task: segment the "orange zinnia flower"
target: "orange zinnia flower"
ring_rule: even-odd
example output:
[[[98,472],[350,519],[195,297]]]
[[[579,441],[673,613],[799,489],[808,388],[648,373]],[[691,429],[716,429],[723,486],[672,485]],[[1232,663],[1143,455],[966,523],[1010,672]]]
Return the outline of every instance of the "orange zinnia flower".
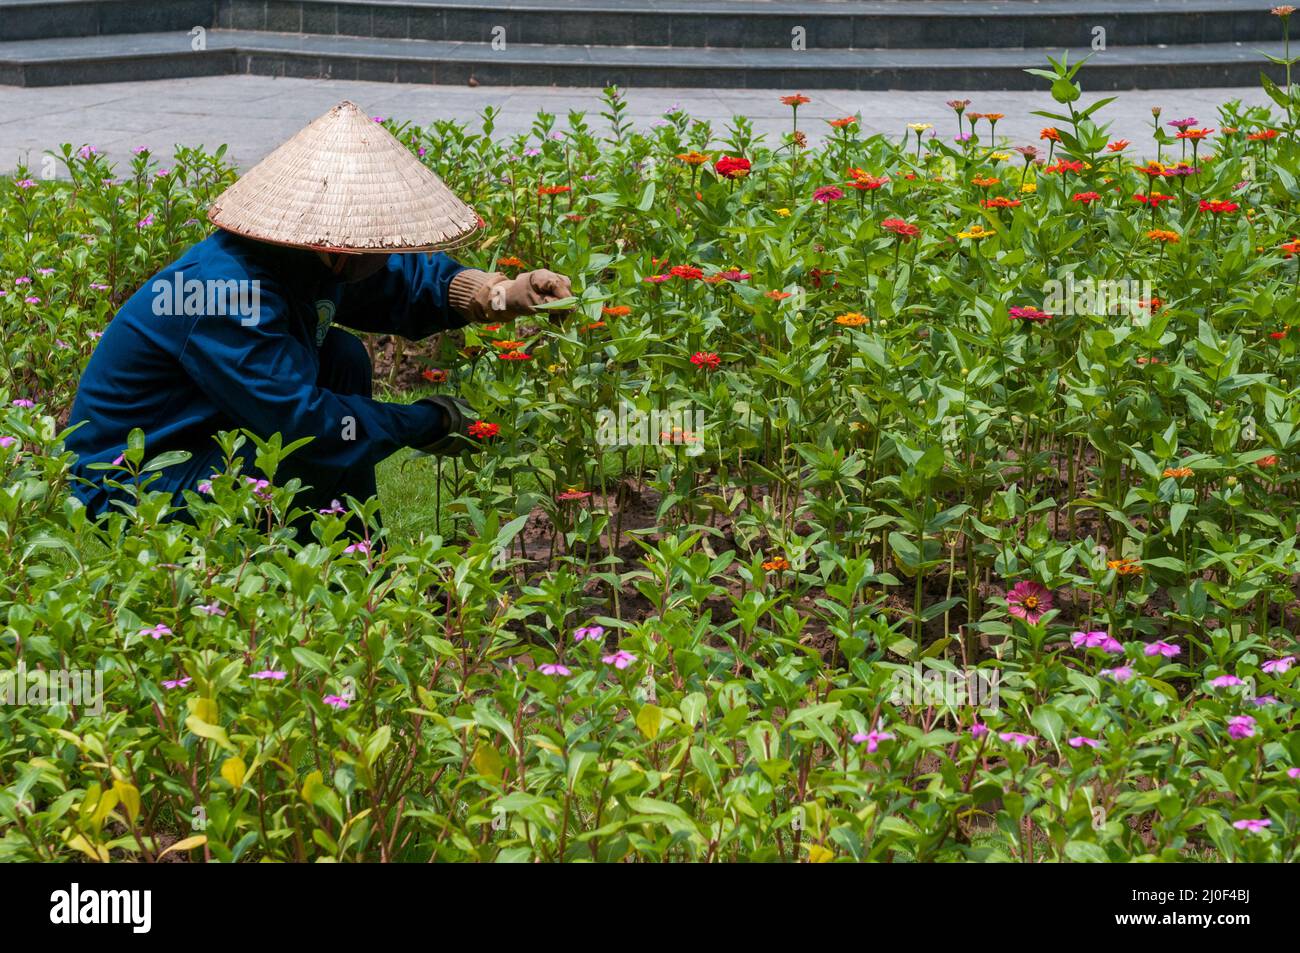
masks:
[[[612,317],[621,317],[629,315],[632,310],[630,306],[622,305],[614,306],[602,306],[602,314]]]
[[[1194,471],[1190,467],[1165,468],[1162,475],[1167,478],[1171,478],[1180,479],[1192,476]]]

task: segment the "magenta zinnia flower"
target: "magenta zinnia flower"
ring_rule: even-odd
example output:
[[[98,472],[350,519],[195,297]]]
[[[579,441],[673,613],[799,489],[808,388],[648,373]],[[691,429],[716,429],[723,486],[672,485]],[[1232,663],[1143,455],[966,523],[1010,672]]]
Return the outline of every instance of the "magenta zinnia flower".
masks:
[[[1006,597],[1009,612],[1014,616],[1023,620],[1029,624],[1036,624],[1052,606],[1052,594],[1044,585],[1032,580],[1025,580],[1016,584],[1008,593]]]

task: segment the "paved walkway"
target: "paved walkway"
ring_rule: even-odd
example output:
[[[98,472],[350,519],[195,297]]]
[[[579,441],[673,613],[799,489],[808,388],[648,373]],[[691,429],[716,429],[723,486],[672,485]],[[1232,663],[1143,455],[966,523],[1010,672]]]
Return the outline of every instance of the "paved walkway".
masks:
[[[500,107],[497,135],[526,133],[538,109],[556,113],[562,123],[569,110],[586,111],[593,129],[601,127],[599,90],[549,87],[442,87],[246,76],[223,76],[147,82],[42,88],[0,87],[0,172],[10,172],[22,161],[39,172],[40,156],[62,143],[89,144],[125,161],[134,146],[147,145],[157,153],[178,144],[213,147],[226,143],[235,162],[244,169],[339,100],[352,99],[373,115],[393,116],[424,124],[443,117],[474,123],[485,105]],[[1005,113],[997,129],[1016,142],[1038,142],[1038,130],[1049,122],[1030,113],[1055,106],[1045,93],[997,91],[976,93],[809,90],[812,103],[800,109],[800,126],[816,140],[826,131],[825,119],[860,113],[865,131],[901,136],[909,122],[932,122],[944,137],[955,134],[955,120],[945,101],[956,98],[971,98],[973,111]],[[678,103],[697,118],[711,120],[719,134],[734,114],[750,116],[757,131],[776,135],[789,128],[789,111],[778,98],[795,90],[644,89],[628,90],[629,115],[638,127],[647,126]],[[1165,119],[1194,116],[1204,125],[1219,126],[1218,106],[1236,98],[1249,105],[1269,104],[1260,88],[1123,91],[1099,116],[1112,124],[1111,135],[1132,140],[1139,151],[1148,152],[1152,105],[1162,105]],[[1085,95],[1085,104],[1099,96]]]

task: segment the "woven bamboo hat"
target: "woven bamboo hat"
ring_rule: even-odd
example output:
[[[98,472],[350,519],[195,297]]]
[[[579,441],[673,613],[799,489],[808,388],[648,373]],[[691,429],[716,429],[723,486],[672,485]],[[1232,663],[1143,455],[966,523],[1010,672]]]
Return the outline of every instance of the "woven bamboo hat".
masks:
[[[467,240],[481,227],[481,219],[386,129],[346,100],[319,117],[253,167],[214,201],[207,216],[214,225],[237,234],[271,243],[332,252],[414,252],[453,248]]]

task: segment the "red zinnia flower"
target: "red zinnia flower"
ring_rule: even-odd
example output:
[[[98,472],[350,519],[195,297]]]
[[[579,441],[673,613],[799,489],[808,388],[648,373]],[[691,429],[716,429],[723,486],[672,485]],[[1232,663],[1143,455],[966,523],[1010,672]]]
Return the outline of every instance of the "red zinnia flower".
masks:
[[[697,280],[703,278],[704,275],[703,270],[695,266],[678,265],[670,268],[669,275],[687,280]]]
[[[920,228],[901,219],[891,218],[881,221],[881,227],[896,234],[902,241],[909,241],[920,233]]]
[[[715,370],[721,365],[721,359],[717,354],[712,352],[697,352],[690,357],[691,363],[698,367],[708,370]]]
[[[1087,205],[1100,200],[1101,198],[1100,194],[1093,191],[1075,193],[1072,197],[1072,201]]]
[[[835,186],[823,186],[816,189],[813,194],[814,201],[824,204],[842,198],[844,194],[842,190]]]
[[[1233,202],[1221,200],[1201,200],[1199,204],[1200,211],[1217,214],[1234,212],[1239,210],[1239,205]]]
[[[555,195],[565,193],[571,191],[571,187],[566,185],[551,185],[539,187],[537,191],[539,196]]]
[[[751,167],[750,160],[740,157],[724,156],[714,163],[715,172],[723,178],[732,179],[743,178],[749,174]]]
[[[1039,322],[1048,320],[1053,316],[1032,306],[1013,306],[1008,309],[1009,317],[1034,322]]]
[[[468,434],[472,437],[483,440],[493,438],[499,435],[500,431],[500,426],[495,423],[489,423],[481,420],[477,420],[468,427]]]
[[[448,379],[448,375],[447,371],[438,369],[427,369],[422,372],[422,377],[432,383],[445,383]]]

